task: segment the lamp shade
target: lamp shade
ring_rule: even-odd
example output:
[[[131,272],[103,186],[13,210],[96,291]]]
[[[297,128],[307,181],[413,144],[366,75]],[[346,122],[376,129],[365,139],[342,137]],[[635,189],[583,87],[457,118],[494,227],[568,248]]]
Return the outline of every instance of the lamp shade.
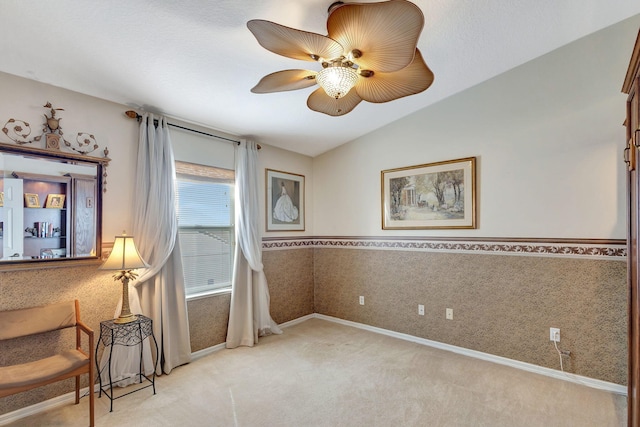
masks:
[[[135,245],[133,236],[129,236],[123,233],[123,236],[116,236],[112,250],[107,260],[98,268],[105,270],[130,270],[140,268],[150,267],[141,257]]]

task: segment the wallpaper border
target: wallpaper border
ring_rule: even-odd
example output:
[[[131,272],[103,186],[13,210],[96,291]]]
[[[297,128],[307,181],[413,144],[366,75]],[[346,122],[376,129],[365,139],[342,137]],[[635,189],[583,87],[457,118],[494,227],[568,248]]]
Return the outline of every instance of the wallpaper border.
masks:
[[[616,260],[625,261],[627,254],[626,240],[584,239],[539,239],[517,238],[468,238],[412,237],[310,237],[288,238],[276,237],[274,238],[263,238],[262,244],[263,250],[275,250],[313,248],[334,248],[357,249],[423,251],[430,252],[492,254],[507,255],[542,256],[598,259]]]

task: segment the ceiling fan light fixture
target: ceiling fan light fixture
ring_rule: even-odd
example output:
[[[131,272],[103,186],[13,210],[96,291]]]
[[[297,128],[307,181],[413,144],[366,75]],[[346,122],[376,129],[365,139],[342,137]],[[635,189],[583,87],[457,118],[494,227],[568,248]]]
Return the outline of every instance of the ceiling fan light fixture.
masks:
[[[333,116],[339,116],[349,113],[362,101],[374,103],[384,103],[403,97],[417,94],[427,89],[433,82],[434,76],[417,49],[418,40],[424,26],[424,16],[420,8],[409,0],[376,0],[370,3],[363,0],[357,3],[347,1],[335,1],[329,6],[327,22],[327,35],[299,30],[264,20],[250,20],[246,25],[262,47],[274,53],[297,60],[316,61],[324,68],[319,72],[301,69],[279,71],[263,77],[251,91],[255,93],[269,93],[307,88],[316,84],[320,86],[307,98],[307,105],[311,110]]]
[[[317,83],[323,88],[327,95],[335,99],[343,98],[353,87],[356,83],[359,77],[357,71],[353,68],[337,63],[328,66],[317,73],[316,78]]]

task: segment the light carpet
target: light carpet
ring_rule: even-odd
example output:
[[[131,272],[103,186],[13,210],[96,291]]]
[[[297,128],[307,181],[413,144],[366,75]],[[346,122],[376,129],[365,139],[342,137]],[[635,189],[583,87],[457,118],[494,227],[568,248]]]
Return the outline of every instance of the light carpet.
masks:
[[[114,410],[110,414],[108,398],[96,399],[96,426],[343,426],[528,426],[596,426],[626,426],[626,397],[616,394],[469,357],[316,318],[285,328],[284,335],[263,337],[256,347],[220,351],[197,360],[156,379],[157,395],[146,389],[114,401]],[[71,404],[26,418],[12,424],[16,426],[88,426],[88,400],[85,396],[79,405]]]

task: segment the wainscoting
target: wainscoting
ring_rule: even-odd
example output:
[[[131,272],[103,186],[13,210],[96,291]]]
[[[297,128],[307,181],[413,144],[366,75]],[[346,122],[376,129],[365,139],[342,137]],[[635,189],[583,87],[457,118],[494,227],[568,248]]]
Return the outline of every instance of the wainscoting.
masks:
[[[295,250],[281,251],[264,251],[263,256],[264,271],[268,281],[270,294],[270,308],[272,317],[276,323],[280,324],[314,313],[314,307],[313,260],[314,252],[313,248],[301,247]],[[225,342],[227,329],[230,303],[230,292],[219,295],[188,301],[188,309],[192,352],[199,351]]]
[[[626,253],[624,242],[614,241],[476,241],[449,241],[429,239],[316,238],[295,240],[272,239],[264,242],[265,269],[272,257],[289,260],[279,267],[278,280],[267,275],[272,293],[276,291],[287,271],[296,271],[296,259],[307,260],[300,252],[313,247],[314,312],[435,341],[554,369],[560,369],[559,356],[549,338],[549,327],[561,328],[560,349],[571,350],[571,357],[564,357],[564,367],[567,372],[622,385],[626,385],[627,367],[627,320]],[[453,320],[445,320],[445,308],[453,308]],[[418,304],[425,305],[425,316],[418,315]],[[365,296],[365,305],[359,305],[359,296]]]

